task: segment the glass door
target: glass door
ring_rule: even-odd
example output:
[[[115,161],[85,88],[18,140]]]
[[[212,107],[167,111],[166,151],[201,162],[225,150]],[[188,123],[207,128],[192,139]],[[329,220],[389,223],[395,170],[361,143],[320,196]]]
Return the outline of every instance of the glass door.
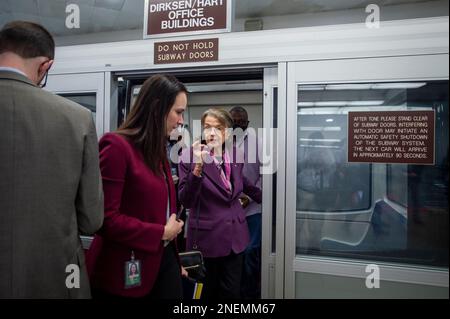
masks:
[[[278,155],[279,149],[275,146],[280,145],[278,140],[279,114],[278,101],[279,95],[278,68],[267,68],[264,70],[263,107],[264,110],[262,131],[258,134],[263,141],[262,154],[260,154],[260,160],[263,166],[262,167],[263,210],[262,223],[261,264],[261,297],[264,299],[274,299],[277,293],[277,286],[281,291],[284,283],[277,278],[277,270],[282,273],[283,269],[283,261],[282,257],[279,253],[282,249],[277,251],[277,242],[283,243],[277,237],[277,226],[278,220],[277,207],[280,197],[277,198],[277,191],[280,186],[278,173],[279,169],[278,165],[279,161]]]
[[[436,298],[448,296],[448,155],[449,151],[448,100],[448,56],[430,56],[400,57],[291,63],[288,67],[286,197],[285,272],[285,298]],[[421,152],[434,147],[431,164],[425,165],[420,163]],[[422,114],[427,114],[429,122],[421,122]],[[395,162],[391,156],[402,159]],[[354,122],[356,116],[361,122]],[[360,156],[356,161],[352,156]]]
[[[104,73],[84,73],[82,74],[49,75],[47,83],[46,90],[50,91],[54,93],[69,99],[85,107],[91,111],[96,126],[98,138],[99,138],[105,133],[104,129],[105,125],[104,119],[105,85],[105,77]]]

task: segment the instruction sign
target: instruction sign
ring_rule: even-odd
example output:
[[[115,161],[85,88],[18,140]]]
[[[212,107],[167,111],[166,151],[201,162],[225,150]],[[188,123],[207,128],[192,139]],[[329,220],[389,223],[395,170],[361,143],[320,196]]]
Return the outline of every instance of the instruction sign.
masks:
[[[156,37],[196,33],[226,32],[231,30],[231,0],[146,0],[145,9],[144,38]]]
[[[212,38],[214,39],[190,40],[186,41],[164,42],[154,43],[154,64],[165,64],[180,63],[197,62],[218,61],[219,55],[219,38]]]
[[[387,163],[419,164],[426,165],[434,165],[435,159],[435,111],[393,111],[391,112],[349,112],[348,143],[348,162]]]

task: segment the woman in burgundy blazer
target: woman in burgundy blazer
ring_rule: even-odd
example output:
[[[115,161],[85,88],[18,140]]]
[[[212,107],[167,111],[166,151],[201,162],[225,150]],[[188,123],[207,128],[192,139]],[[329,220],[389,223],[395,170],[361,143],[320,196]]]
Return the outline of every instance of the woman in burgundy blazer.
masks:
[[[166,144],[171,131],[183,123],[183,116],[187,102],[187,91],[184,85],[172,76],[156,75],[147,80],[142,88],[130,115],[117,132],[104,135],[100,142],[100,160],[105,202],[105,217],[103,226],[96,236],[87,255],[88,263],[91,267],[90,276],[94,297],[145,297],[171,299],[182,299],[181,270],[174,240],[182,228],[184,222],[176,221],[176,196],[167,157]],[[139,272],[141,277],[131,288],[126,282],[126,273],[132,262],[140,262]]]
[[[243,177],[243,155],[238,156],[236,148],[231,147],[232,151],[228,151],[226,145],[230,140],[227,133],[233,124],[231,116],[224,110],[211,109],[205,112],[202,118],[202,123],[207,145],[202,145],[198,142],[194,143],[192,151],[183,153],[179,167],[180,182],[179,187],[179,199],[186,208],[190,208],[188,228],[187,248],[200,250],[204,255],[207,275],[203,295],[205,299],[236,299],[240,297],[241,272],[243,265],[243,252],[249,244],[249,235],[245,212],[239,200],[240,195],[244,192],[257,202],[261,203],[261,191],[258,187],[249,184],[248,180]]]

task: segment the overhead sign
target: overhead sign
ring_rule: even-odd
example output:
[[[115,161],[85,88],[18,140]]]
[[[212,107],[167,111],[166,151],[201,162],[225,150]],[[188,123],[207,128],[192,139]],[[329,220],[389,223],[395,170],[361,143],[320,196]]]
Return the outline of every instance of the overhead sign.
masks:
[[[231,0],[146,0],[145,7],[144,38],[175,36],[196,33],[227,32],[231,31]]]
[[[348,143],[348,162],[385,163],[392,163],[434,165],[435,161],[435,111],[393,111],[391,112],[349,112]]]
[[[154,64],[163,64],[182,63],[195,62],[218,61],[219,55],[219,38],[212,38],[214,39],[190,40],[186,41],[164,42],[156,42],[154,45]]]

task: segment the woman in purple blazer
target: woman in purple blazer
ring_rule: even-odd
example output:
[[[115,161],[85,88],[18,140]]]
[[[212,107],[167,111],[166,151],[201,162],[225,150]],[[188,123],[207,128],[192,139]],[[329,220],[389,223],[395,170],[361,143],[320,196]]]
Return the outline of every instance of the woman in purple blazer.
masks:
[[[181,270],[176,245],[174,240],[181,231],[183,223],[176,220],[176,196],[167,157],[166,146],[170,133],[183,123],[183,116],[187,103],[187,91],[184,85],[172,76],[155,75],[145,82],[130,114],[125,122],[117,132],[104,135],[100,141],[100,164],[103,183],[105,215],[103,226],[95,238],[87,256],[94,298],[113,297],[182,299]],[[140,272],[130,281],[127,275],[133,264]]]
[[[179,199],[184,206],[190,209],[188,228],[187,249],[199,249],[204,255],[207,274],[203,295],[205,299],[236,299],[240,297],[240,288],[243,257],[243,253],[249,242],[249,235],[245,212],[239,200],[241,193],[245,193],[257,202],[261,203],[261,190],[247,181],[243,176],[243,158],[233,146],[230,131],[233,125],[232,119],[229,113],[223,110],[215,109],[210,109],[203,114],[201,121],[205,138],[202,145],[200,141],[195,142],[191,150],[183,153],[179,167]]]

